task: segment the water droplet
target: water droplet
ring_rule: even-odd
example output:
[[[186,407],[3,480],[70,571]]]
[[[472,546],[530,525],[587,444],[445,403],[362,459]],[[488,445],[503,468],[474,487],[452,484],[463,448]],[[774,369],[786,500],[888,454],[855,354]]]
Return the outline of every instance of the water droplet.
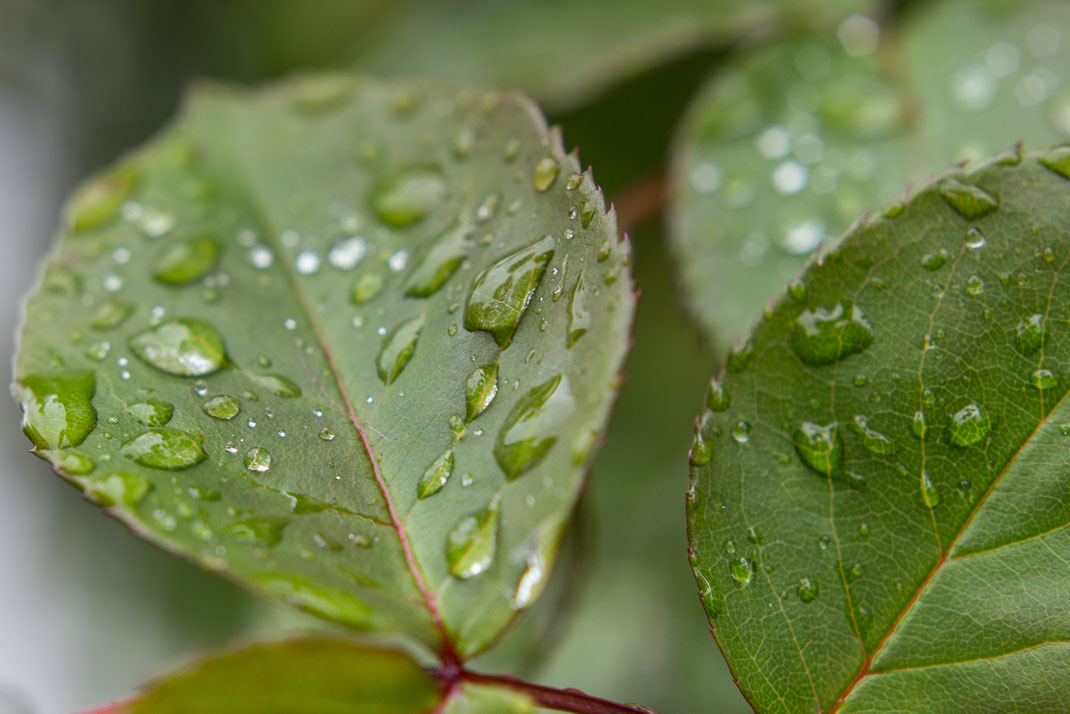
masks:
[[[319,436],[321,440],[328,441],[333,441],[336,437],[335,433],[331,429],[327,427],[323,427],[319,432]]]
[[[588,293],[584,289],[584,271],[581,270],[570,293],[569,308],[569,317],[566,341],[567,347],[571,347],[591,328],[591,315],[587,306]]]
[[[966,288],[966,292],[970,295],[975,296],[981,294],[984,288],[984,281],[979,275],[972,275],[967,279]]]
[[[935,271],[943,267],[947,263],[950,256],[946,249],[941,248],[934,252],[926,254],[922,259],[921,263],[924,268],[930,271]]]
[[[240,403],[238,399],[230,395],[218,395],[206,401],[202,405],[202,409],[204,413],[217,419],[226,420],[230,420],[240,412]]]
[[[505,473],[507,479],[512,481],[540,462],[556,442],[558,437],[548,435],[548,431],[553,427],[562,425],[573,409],[574,403],[567,381],[563,376],[556,376],[537,386],[521,396],[508,415],[500,431],[493,450],[497,462]]]
[[[120,207],[134,189],[139,179],[137,172],[131,167],[127,166],[112,170],[96,178],[79,189],[72,200],[69,208],[71,225],[75,231],[84,231],[99,227],[110,221],[117,213]]]
[[[365,240],[358,236],[353,236],[335,244],[328,250],[328,261],[331,266],[341,271],[348,271],[353,269],[365,255],[367,248]]]
[[[1039,162],[1047,168],[1057,173],[1065,178],[1070,178],[1070,146],[1058,146],[1048,150],[1044,155],[1039,158]]]
[[[90,327],[99,330],[110,330],[122,324],[135,310],[135,304],[114,297],[103,302],[90,318]]]
[[[114,473],[86,485],[84,492],[102,507],[112,507],[121,505],[131,508],[136,507],[152,489],[152,484],[141,475],[127,473]]]
[[[820,590],[819,583],[808,578],[801,578],[796,590],[797,595],[802,602],[808,604],[812,602],[818,597]]]
[[[926,416],[923,410],[917,410],[912,419],[911,427],[912,431],[917,438],[921,440],[925,440],[928,433],[928,426]]]
[[[754,567],[750,560],[744,556],[730,560],[729,565],[729,573],[733,580],[740,586],[745,586],[749,584],[753,576]]]
[[[754,361],[755,353],[752,345],[748,342],[737,342],[732,344],[725,366],[726,371],[732,374],[740,374],[746,371]]]
[[[835,423],[820,425],[810,422],[804,422],[794,431],[793,440],[796,450],[805,464],[818,473],[827,476],[835,476],[840,469],[842,460],[843,446]]]
[[[407,226],[423,219],[442,199],[446,192],[446,185],[438,167],[426,165],[418,165],[404,168],[379,183],[374,190],[371,201],[374,209],[379,218],[389,225],[399,228]]]
[[[1037,369],[1032,374],[1030,378],[1030,384],[1036,389],[1040,391],[1056,387],[1058,383],[1058,376],[1050,370],[1046,369]]]
[[[920,489],[922,498],[925,505],[930,509],[934,508],[939,504],[940,500],[939,494],[935,486],[931,480],[927,471],[922,471],[920,479]]]
[[[384,282],[382,275],[372,273],[366,273],[359,278],[353,285],[351,293],[351,299],[354,304],[360,304],[369,301],[379,294],[383,286]]]
[[[997,209],[999,205],[999,199],[978,186],[965,183],[953,178],[945,178],[938,184],[938,190],[950,206],[966,220],[975,220],[985,216]]]
[[[428,466],[421,478],[417,487],[418,498],[422,500],[436,493],[444,487],[452,474],[455,461],[453,450],[449,449]]]
[[[393,383],[402,372],[415,353],[425,316],[420,315],[402,322],[389,333],[384,340],[376,362],[379,378],[387,385]]]
[[[210,325],[199,320],[184,318],[168,320],[135,335],[130,341],[130,347],[137,356],[149,365],[169,374],[188,377],[208,375],[222,368],[226,362],[225,348],[218,332]]]
[[[737,422],[732,426],[731,435],[734,441],[741,444],[748,443],[752,432],[752,426],[747,422],[742,420]]]
[[[1040,314],[1033,314],[1019,322],[1016,328],[1016,344],[1019,351],[1026,356],[1031,355],[1038,351],[1045,343],[1047,339],[1045,317]]]
[[[713,455],[713,447],[710,441],[707,437],[709,420],[709,412],[701,418],[696,420],[694,438],[689,453],[689,462],[694,466],[703,466],[709,462]]]
[[[244,464],[247,471],[265,473],[270,469],[272,458],[270,454],[267,450],[261,447],[254,447],[248,451],[244,459]]]
[[[435,293],[454,273],[459,268],[473,246],[470,239],[474,229],[470,224],[460,223],[444,233],[427,249],[420,262],[413,270],[408,279],[406,294],[417,297],[428,297]]]
[[[832,363],[851,355],[863,352],[871,346],[874,340],[873,329],[861,310],[848,300],[830,309],[820,308],[803,310],[796,319],[791,338],[791,345],[796,354],[807,364],[818,366]]]
[[[15,387],[15,395],[23,411],[22,422],[23,431],[31,440],[38,451],[78,446],[96,426],[98,414],[90,402],[95,393],[95,375],[91,372],[72,372],[54,376],[28,375],[18,380]]]
[[[305,249],[298,253],[295,258],[295,268],[298,273],[302,275],[311,275],[317,273],[320,268],[320,259],[319,255],[316,251],[309,249]]]
[[[493,501],[489,506],[463,518],[456,524],[449,534],[446,547],[446,555],[451,575],[457,578],[466,579],[474,577],[486,571],[493,564],[496,553],[499,516],[498,501]]]
[[[80,476],[92,473],[96,467],[95,463],[88,457],[82,454],[69,452],[63,453],[50,455],[49,461],[54,465],[70,475]]]
[[[706,401],[709,409],[716,412],[721,412],[727,410],[731,405],[731,396],[723,382],[715,378],[711,378]]]
[[[533,184],[536,190],[540,192],[544,192],[549,189],[556,179],[559,173],[560,168],[556,160],[551,157],[544,157],[537,162],[534,168],[533,175]]]
[[[966,232],[966,237],[965,244],[968,249],[973,250],[978,250],[984,247],[987,243],[985,235],[980,229],[975,226],[971,226]]]
[[[166,470],[182,470],[198,464],[205,460],[207,456],[198,437],[174,428],[154,428],[134,437],[121,446],[120,453],[138,463],[148,467]]]
[[[466,304],[464,318],[464,328],[470,331],[484,330],[491,334],[500,347],[506,347],[510,342],[520,320],[527,308],[554,253],[555,240],[548,235],[530,245],[501,258],[477,276],[471,285]]]
[[[282,538],[282,532],[287,525],[287,521],[279,518],[265,517],[253,517],[231,524],[222,530],[225,534],[241,541],[270,547],[278,544]]]
[[[808,289],[805,283],[800,279],[797,278],[788,283],[788,293],[791,298],[796,301],[804,300],[808,294]]]
[[[498,392],[498,364],[490,363],[475,368],[467,378],[465,389],[466,411],[465,421],[470,422],[485,411],[494,400]]]
[[[298,385],[286,376],[275,373],[270,373],[261,375],[251,374],[247,375],[249,378],[278,396],[285,398],[298,398],[302,396],[302,391]]]
[[[153,427],[163,426],[170,422],[174,412],[174,406],[166,402],[155,400],[146,400],[146,401],[128,405],[125,410],[143,424]]]
[[[875,454],[883,455],[890,454],[895,452],[895,447],[890,438],[878,431],[869,427],[868,418],[864,415],[859,414],[854,417],[854,423],[862,438],[864,446],[870,451]]]
[[[951,443],[957,446],[966,447],[975,444],[986,436],[991,428],[991,418],[975,403],[969,403],[951,416],[949,425],[951,430]]]
[[[156,280],[168,284],[185,284],[199,279],[209,271],[216,261],[220,250],[220,244],[215,238],[204,236],[197,236],[169,243],[157,262],[153,275]]]

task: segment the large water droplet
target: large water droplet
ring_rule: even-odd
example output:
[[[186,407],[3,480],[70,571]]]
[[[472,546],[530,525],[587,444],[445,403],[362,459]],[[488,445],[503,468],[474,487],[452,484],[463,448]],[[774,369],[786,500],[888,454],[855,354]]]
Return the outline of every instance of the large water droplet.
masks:
[[[474,230],[470,224],[460,223],[446,232],[429,247],[419,263],[413,270],[408,279],[406,294],[417,297],[429,297],[437,291],[461,265],[473,245],[469,239]]]
[[[874,330],[859,307],[848,301],[829,308],[804,309],[796,319],[791,338],[791,347],[806,364],[817,366],[828,364],[868,349],[874,341]]]
[[[537,191],[543,192],[549,189],[556,179],[559,173],[560,168],[556,160],[551,157],[544,157],[537,162],[533,171],[533,185]]]
[[[962,447],[971,446],[985,437],[991,429],[991,418],[975,403],[969,403],[950,417],[951,438],[952,444]]]
[[[436,493],[444,487],[452,474],[455,461],[453,450],[449,449],[428,466],[421,478],[417,487],[418,498],[422,500]]]
[[[371,202],[376,213],[381,220],[394,227],[405,227],[422,219],[441,201],[446,191],[446,186],[438,166],[418,165],[404,168],[379,183],[374,190]]]
[[[146,400],[146,401],[128,405],[125,410],[143,424],[152,427],[165,426],[171,419],[174,412],[174,405],[157,400]]]
[[[753,576],[754,567],[750,560],[746,557],[740,557],[731,560],[729,563],[729,573],[733,580],[740,586],[745,586],[749,584]]]
[[[868,417],[860,414],[854,417],[854,423],[862,438],[864,446],[870,451],[875,454],[883,455],[890,454],[895,452],[895,446],[891,439],[882,433],[870,427],[868,423]]]
[[[475,278],[470,289],[465,309],[464,326],[469,331],[485,330],[491,334],[500,347],[506,347],[512,339],[514,332],[554,254],[555,239],[548,235],[535,242],[498,260]]]
[[[267,374],[249,374],[248,377],[264,388],[276,395],[285,398],[298,398],[302,396],[302,391],[296,383],[284,375],[273,373]]]
[[[1070,146],[1056,146],[1049,150],[1039,158],[1039,162],[1047,168],[1057,173],[1065,178],[1070,178]]]
[[[397,379],[413,356],[415,352],[424,321],[424,316],[420,315],[403,322],[393,329],[385,338],[377,359],[377,371],[381,380],[388,385]]]
[[[123,323],[135,310],[135,305],[128,301],[117,298],[112,298],[103,302],[92,315],[89,322],[90,326],[97,330],[108,330],[113,329]]]
[[[184,318],[168,320],[135,335],[130,341],[130,347],[137,356],[149,365],[169,374],[188,377],[208,375],[222,368],[226,362],[225,348],[221,336],[211,325],[199,320]]]
[[[68,474],[77,476],[86,475],[93,472],[97,466],[88,456],[74,452],[60,452],[49,456],[49,461],[55,466],[59,468]]]
[[[185,284],[199,279],[212,268],[219,254],[220,244],[215,238],[204,236],[197,236],[174,242],[168,245],[158,261],[154,271],[154,276],[158,281],[169,284]]]
[[[209,399],[202,404],[202,410],[208,415],[217,419],[226,420],[231,419],[240,412],[240,403],[238,399],[230,395],[218,395]]]
[[[1045,343],[1047,339],[1046,326],[1046,320],[1042,314],[1032,314],[1019,322],[1016,328],[1016,347],[1024,355],[1031,355],[1038,351]]]
[[[819,583],[808,578],[801,578],[796,590],[797,595],[802,602],[808,604],[814,601],[819,596],[820,588]]]
[[[805,464],[820,474],[833,477],[839,470],[842,462],[843,446],[835,423],[820,425],[810,422],[804,422],[797,427],[793,436],[793,442],[798,453]]]
[[[272,458],[269,452],[265,449],[261,447],[254,447],[247,452],[244,461],[245,468],[249,471],[261,473],[266,472],[270,469]]]
[[[710,410],[717,412],[721,412],[727,410],[731,405],[731,396],[723,382],[714,377],[710,381],[709,389],[707,395],[707,405]]]
[[[461,579],[472,578],[486,571],[493,564],[496,553],[499,516],[498,502],[494,501],[489,506],[463,518],[456,524],[449,534],[446,547],[446,555],[451,575]]]
[[[584,288],[584,271],[581,270],[570,293],[569,308],[569,317],[566,340],[567,348],[572,346],[591,328],[591,315],[587,306],[588,293]]]
[[[1058,385],[1058,376],[1050,370],[1046,369],[1037,369],[1030,375],[1030,384],[1039,391],[1041,391],[1053,388]]]
[[[38,450],[73,447],[82,443],[97,424],[97,412],[90,402],[95,393],[95,375],[91,372],[72,372],[53,376],[29,375],[18,380],[15,387],[15,395],[23,411],[22,428]]]
[[[498,364],[492,363],[476,367],[467,378],[465,388],[466,412],[466,422],[470,422],[485,411],[494,400],[498,392]]]
[[[130,166],[118,168],[100,176],[77,191],[70,206],[70,220],[75,231],[89,230],[103,225],[111,220],[117,213],[120,207],[133,190],[138,182],[138,173]]]
[[[384,284],[384,279],[380,274],[372,273],[366,273],[356,280],[352,288],[351,295],[351,299],[354,304],[360,304],[369,301],[379,294]]]
[[[85,485],[85,494],[101,506],[107,508],[121,505],[132,508],[137,506],[152,489],[152,484],[141,475],[126,473],[114,473]]]
[[[171,428],[154,428],[132,438],[121,446],[120,453],[138,463],[153,468],[168,470],[182,470],[193,466],[205,460],[207,456],[198,438],[186,432]]]
[[[549,435],[551,428],[560,426],[574,408],[574,402],[567,381],[563,376],[556,376],[530,390],[520,398],[509,413],[496,440],[493,451],[497,462],[505,473],[508,480],[513,480],[540,462],[556,442],[558,437]]]
[[[953,178],[945,178],[939,184],[938,188],[941,194],[947,202],[955,211],[968,220],[976,220],[996,210],[999,206],[999,199],[978,186],[965,183]]]
[[[371,629],[376,621],[375,612],[370,606],[348,591],[328,586],[319,580],[313,584],[296,576],[277,574],[258,574],[253,578],[261,587],[284,598],[287,602],[295,607],[313,612],[332,621],[343,623],[362,629]],[[244,539],[244,533],[230,533]],[[257,537],[253,542],[266,542]]]
[[[921,261],[922,266],[929,271],[935,271],[943,267],[947,263],[950,256],[946,249],[941,248],[933,252],[926,254]]]

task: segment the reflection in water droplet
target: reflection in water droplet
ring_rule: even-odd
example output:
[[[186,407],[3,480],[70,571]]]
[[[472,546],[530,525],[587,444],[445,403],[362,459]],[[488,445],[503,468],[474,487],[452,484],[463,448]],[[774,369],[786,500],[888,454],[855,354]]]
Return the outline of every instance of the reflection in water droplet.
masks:
[[[873,328],[860,309],[849,300],[830,309],[820,308],[803,310],[796,319],[791,338],[791,345],[796,354],[807,364],[818,366],[832,363],[851,355],[863,352],[871,346],[874,340]]]
[[[525,312],[554,253],[555,239],[548,235],[530,245],[501,258],[477,276],[471,286],[467,299],[464,317],[464,328],[470,331],[484,330],[491,334],[500,347],[508,346],[522,316]]]
[[[498,363],[489,363],[475,368],[467,378],[465,388],[466,414],[465,421],[470,422],[485,411],[494,400],[498,392]]]
[[[409,276],[406,291],[407,296],[428,297],[437,292],[461,265],[473,246],[470,239],[474,229],[469,223],[459,223],[439,237],[427,250]]]
[[[427,467],[419,482],[417,490],[418,498],[422,500],[436,493],[444,487],[452,474],[455,461],[453,450],[449,449],[441,455]]]
[[[154,427],[166,425],[171,419],[175,409],[172,404],[156,400],[145,400],[147,401],[128,405],[125,410],[143,424]]]
[[[489,506],[461,519],[449,533],[446,548],[446,555],[451,575],[457,578],[464,579],[475,577],[490,568],[496,555],[499,512],[497,501],[493,501]]]
[[[891,439],[882,433],[874,429],[870,428],[867,416],[861,414],[854,416],[854,422],[856,427],[862,438],[864,446],[870,451],[875,454],[883,455],[890,454],[895,452],[895,446]]]
[[[794,431],[793,442],[798,453],[805,464],[818,473],[827,476],[835,476],[840,469],[842,459],[843,447],[836,424],[819,425],[811,422],[804,422]]]
[[[266,472],[270,469],[272,458],[270,454],[263,447],[254,447],[247,452],[244,461],[245,468],[250,471],[255,472]]]
[[[374,190],[371,200],[372,205],[379,218],[390,226],[401,228],[421,220],[438,204],[442,201],[446,191],[446,186],[438,166],[418,165],[404,168],[379,183]]]
[[[218,395],[208,400],[202,404],[202,410],[208,415],[218,419],[225,420],[231,419],[239,413],[240,409],[240,403],[238,399],[230,395]]]
[[[935,507],[939,504],[940,500],[939,494],[935,486],[931,480],[927,471],[921,472],[920,485],[921,495],[925,505],[930,509]]]
[[[212,268],[219,254],[220,244],[215,238],[204,236],[198,236],[169,242],[158,260],[153,274],[155,279],[161,282],[175,285],[188,283],[199,279]]]
[[[943,267],[947,262],[950,257],[947,249],[941,248],[934,252],[926,254],[922,259],[921,263],[924,268],[930,271],[935,271]]]
[[[376,362],[379,378],[387,385],[393,383],[402,372],[415,353],[425,317],[421,315],[402,322],[389,333],[384,340]]]
[[[978,250],[984,247],[987,242],[985,235],[980,229],[975,226],[972,226],[966,231],[965,242],[966,247],[971,250]]]
[[[1016,328],[1016,347],[1024,355],[1031,355],[1038,351],[1045,343],[1047,339],[1045,316],[1039,314],[1032,314],[1019,322]]]
[[[186,432],[171,428],[154,428],[132,438],[121,446],[120,453],[138,463],[148,467],[166,470],[182,470],[198,464],[205,460],[207,456],[198,438]]]
[[[541,461],[558,439],[549,433],[552,428],[560,428],[573,410],[574,402],[567,380],[562,376],[556,376],[530,390],[520,398],[509,413],[496,439],[493,451],[497,462],[511,482]]]
[[[226,362],[225,348],[218,332],[209,324],[199,320],[185,318],[168,320],[135,335],[129,344],[134,353],[146,363],[166,373],[186,377],[208,375],[222,368]]]
[[[950,417],[951,443],[961,447],[971,446],[987,436],[991,428],[991,418],[975,403],[969,403]]]
[[[1030,383],[1036,390],[1041,391],[1055,387],[1058,383],[1058,376],[1050,370],[1046,369],[1037,369],[1031,374]]]
[[[808,578],[801,578],[796,590],[797,595],[802,602],[808,604],[812,602],[818,597],[820,590],[819,583]]]
[[[731,435],[734,441],[743,444],[749,442],[752,431],[750,423],[741,420],[735,423],[731,430]]]
[[[320,439],[324,441],[333,441],[336,437],[335,433],[328,427],[323,427],[318,434]]]
[[[750,560],[745,557],[741,557],[729,561],[729,573],[733,580],[740,586],[745,586],[750,583],[753,575],[753,566]]]

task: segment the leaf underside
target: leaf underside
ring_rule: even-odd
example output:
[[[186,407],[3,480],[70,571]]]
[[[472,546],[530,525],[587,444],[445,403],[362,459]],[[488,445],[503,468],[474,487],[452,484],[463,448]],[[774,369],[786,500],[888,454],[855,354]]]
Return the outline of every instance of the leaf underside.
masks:
[[[1070,680],[1065,676],[1070,635],[1069,501],[1070,475],[1070,338],[1070,147],[1036,154],[1006,153],[968,172],[953,171],[858,227],[830,248],[770,307],[707,396],[708,407],[696,424],[688,508],[692,563],[710,622],[743,692],[759,711],[1063,711],[1070,705]]]
[[[958,161],[990,156],[1021,140],[1032,146],[1048,145],[1070,137],[1066,67],[1070,66],[1070,43],[1058,41],[1070,31],[1070,8],[1056,0],[951,0],[913,3],[905,14],[880,27],[871,19],[852,15],[827,35],[805,34],[745,53],[718,74],[693,105],[677,139],[672,168],[671,238],[690,307],[704,333],[722,347],[744,331],[769,298],[797,274],[819,242],[839,236],[859,214],[892,202],[909,183],[918,183]]]
[[[467,656],[486,648],[540,592],[602,432],[615,391],[633,308],[628,250],[597,188],[522,96],[422,84],[389,84],[344,74],[301,78],[255,92],[201,87],[171,129],[79,190],[70,204],[63,234],[26,309],[13,386],[38,456],[140,536],[253,589],[353,627],[406,634],[432,648]],[[471,379],[478,366],[496,379]]]

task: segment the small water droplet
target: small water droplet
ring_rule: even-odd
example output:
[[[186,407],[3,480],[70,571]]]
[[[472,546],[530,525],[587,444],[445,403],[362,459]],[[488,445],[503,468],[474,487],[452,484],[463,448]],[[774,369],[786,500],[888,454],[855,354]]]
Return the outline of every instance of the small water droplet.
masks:
[[[402,372],[415,353],[425,317],[420,315],[402,322],[389,333],[384,340],[376,361],[378,374],[381,380],[387,385],[393,383]]]
[[[966,286],[966,292],[970,295],[975,296],[981,294],[984,288],[984,281],[979,275],[972,275],[967,279]]]
[[[921,263],[924,268],[930,271],[935,271],[943,267],[948,261],[950,256],[946,249],[941,248],[936,251],[923,256]]]
[[[991,428],[991,418],[975,403],[969,403],[951,416],[949,425],[951,430],[951,443],[957,446],[966,447],[975,444],[986,436]]]
[[[132,508],[140,504],[152,489],[152,484],[141,475],[126,473],[113,473],[101,479],[93,481],[86,485],[85,490],[86,494],[102,507],[112,507],[122,505]]]
[[[965,242],[966,247],[971,250],[978,250],[984,247],[987,242],[986,237],[982,231],[975,226],[972,226],[966,231]]]
[[[422,220],[432,209],[441,202],[446,192],[446,185],[438,167],[422,165],[403,168],[379,183],[373,191],[371,202],[376,213],[382,221],[393,227],[402,228]]]
[[[549,189],[556,179],[559,173],[560,168],[556,160],[551,157],[544,157],[537,162],[533,171],[533,184],[536,190],[540,192],[544,192]]]
[[[1058,385],[1058,376],[1050,370],[1041,368],[1036,370],[1031,374],[1030,383],[1036,390],[1041,391],[1053,388]]]
[[[94,329],[103,331],[114,329],[124,322],[135,310],[135,305],[131,302],[116,298],[111,298],[104,301],[96,311],[90,316],[89,325]]]
[[[95,375],[91,372],[71,372],[53,376],[28,375],[19,379],[15,389],[16,397],[23,411],[22,428],[38,450],[45,450],[78,446],[96,426],[98,414],[90,402],[95,393]]]
[[[796,590],[798,598],[804,603],[808,604],[812,602],[818,597],[820,590],[819,583],[808,578],[801,578]]]
[[[1032,314],[1019,322],[1016,328],[1016,346],[1023,355],[1031,355],[1038,351],[1045,343],[1047,339],[1045,316],[1039,314]]]
[[[202,404],[202,410],[208,415],[217,419],[226,420],[231,419],[239,413],[240,409],[240,404],[238,399],[230,395],[218,395],[208,400]]]
[[[446,546],[446,556],[451,575],[460,579],[472,578],[484,572],[492,566],[496,554],[499,517],[498,501],[493,501],[489,506],[461,519],[449,533]]]
[[[248,451],[245,457],[244,462],[245,467],[248,471],[261,473],[266,472],[270,469],[272,458],[270,454],[267,450],[261,447],[254,447]]]
[[[145,425],[154,427],[163,426],[170,422],[174,412],[174,405],[157,400],[147,400],[142,402],[128,405],[125,410],[140,422]]]
[[[723,382],[715,378],[711,378],[706,400],[708,408],[715,412],[721,412],[727,410],[731,405],[731,396]]]
[[[925,505],[931,509],[936,507],[940,501],[940,496],[935,486],[931,480],[927,471],[922,471],[920,479],[920,489],[922,498]]]
[[[417,490],[418,498],[422,500],[436,493],[444,487],[452,474],[455,461],[453,450],[449,449],[432,462],[424,472],[418,484]]]
[[[805,464],[818,473],[827,476],[835,476],[840,469],[843,451],[843,446],[836,423],[821,425],[810,422],[804,422],[796,428],[793,438],[794,445],[799,455]]]
[[[741,587],[749,584],[753,576],[753,566],[750,560],[744,556],[730,560],[729,565],[729,573],[733,580]]]
[[[859,414],[854,417],[855,426],[862,437],[863,444],[871,453],[882,455],[891,454],[895,452],[895,446],[889,437],[869,426],[868,419],[865,415]]]
[[[584,288],[584,271],[581,270],[572,288],[569,301],[568,324],[566,335],[566,346],[570,348],[582,337],[587,333],[591,326],[591,316],[587,305],[589,293]]]
[[[917,410],[912,419],[911,428],[914,435],[921,440],[925,440],[928,433],[928,425],[926,416],[923,410]]]
[[[467,377],[465,389],[466,411],[465,421],[470,422],[485,411],[494,400],[498,392],[498,364],[490,363],[475,368]]]
[[[153,275],[155,279],[163,283],[176,285],[188,283],[199,279],[207,273],[215,263],[220,251],[220,244],[216,238],[207,236],[195,236],[177,241],[170,241],[156,263]]]
[[[732,425],[731,432],[732,439],[738,443],[743,444],[749,442],[752,431],[751,423],[741,420]]]
[[[1070,146],[1057,146],[1049,150],[1039,158],[1039,162],[1047,168],[1066,178],[1070,178]]]

